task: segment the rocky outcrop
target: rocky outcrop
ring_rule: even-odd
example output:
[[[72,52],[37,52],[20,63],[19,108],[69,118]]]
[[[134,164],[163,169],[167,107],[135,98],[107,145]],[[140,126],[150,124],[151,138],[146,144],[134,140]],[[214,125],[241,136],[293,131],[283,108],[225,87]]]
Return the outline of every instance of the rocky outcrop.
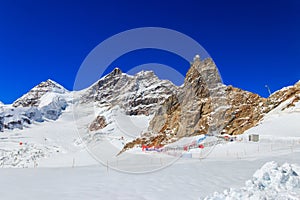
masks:
[[[89,125],[89,130],[92,131],[96,131],[102,129],[107,126],[107,124],[106,120],[104,116],[97,116],[95,120]]]

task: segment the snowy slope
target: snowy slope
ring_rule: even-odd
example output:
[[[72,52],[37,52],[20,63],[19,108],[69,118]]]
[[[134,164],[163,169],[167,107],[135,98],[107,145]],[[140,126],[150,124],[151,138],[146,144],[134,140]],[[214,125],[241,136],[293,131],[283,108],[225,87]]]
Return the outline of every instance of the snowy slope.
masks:
[[[21,130],[18,129],[10,130],[1,133],[0,144],[0,165],[3,167],[36,167],[36,165],[41,166],[72,166],[73,160],[74,158],[77,165],[84,165],[95,164],[95,163],[84,149],[84,147],[77,133],[76,127],[74,124],[72,108],[68,107],[63,113],[62,117],[55,121],[50,120],[42,123],[34,122],[28,128]],[[75,158],[82,153],[83,152],[81,159]],[[87,156],[87,159],[83,158]]]
[[[244,160],[233,160],[229,161],[223,160],[191,160],[183,159],[178,161],[171,166],[162,170],[156,172],[136,175],[132,174],[118,172],[104,166],[94,166],[78,167],[72,168],[69,164],[64,167],[48,168],[42,168],[40,167],[28,169],[0,169],[0,175],[2,179],[0,185],[1,198],[6,199],[20,199],[24,198],[33,199],[62,199],[66,200],[93,199],[132,200],[138,200],[143,199],[147,200],[164,199],[196,199],[202,199],[209,195],[213,195],[215,191],[221,193],[228,188],[240,188],[244,186],[245,182],[250,179],[257,169],[261,168],[267,161],[274,160],[281,165],[287,161],[290,163],[300,163],[300,153],[293,153],[286,156],[273,156],[267,159],[259,159],[254,161]]]
[[[295,106],[288,108],[285,107],[292,101],[292,98],[291,98],[281,104],[273,110],[268,113],[261,122],[258,126],[254,127],[246,132],[247,133],[259,133],[263,136],[267,136],[288,137],[300,137],[300,102],[295,103]]]

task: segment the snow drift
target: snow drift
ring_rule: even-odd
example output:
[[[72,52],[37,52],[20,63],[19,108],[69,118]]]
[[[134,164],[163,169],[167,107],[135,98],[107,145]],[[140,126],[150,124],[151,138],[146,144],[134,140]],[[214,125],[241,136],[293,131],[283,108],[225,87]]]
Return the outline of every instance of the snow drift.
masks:
[[[300,199],[300,166],[295,164],[290,164],[286,163],[281,166],[277,163],[273,161],[267,163],[260,169],[255,172],[251,180],[246,181],[245,187],[238,189],[230,189],[226,190],[222,193],[216,193],[211,196],[205,198],[205,200],[210,200],[233,199],[251,199],[255,200],[260,199],[286,199],[293,200]]]

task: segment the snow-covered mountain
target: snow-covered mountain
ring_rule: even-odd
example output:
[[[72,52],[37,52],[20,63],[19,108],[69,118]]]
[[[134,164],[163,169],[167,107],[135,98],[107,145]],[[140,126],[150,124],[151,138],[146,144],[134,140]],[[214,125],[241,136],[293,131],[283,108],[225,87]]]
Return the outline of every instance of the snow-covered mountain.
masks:
[[[68,105],[67,101],[71,102],[71,95],[67,90],[57,83],[51,80],[46,81],[41,83],[32,89],[27,93],[20,98],[15,101],[12,105],[2,105],[0,112],[0,131],[3,131],[5,129],[13,129],[17,128],[22,129],[26,127],[34,122],[42,122],[45,120],[56,120],[60,116],[62,112]]]
[[[201,199],[259,198],[288,197],[296,199],[300,197],[299,171],[300,137],[299,133],[300,107],[300,82],[275,92],[268,98],[263,98],[256,94],[233,87],[222,84],[214,63],[209,59],[203,60],[195,59],[188,72],[183,86],[177,87],[168,81],[158,79],[153,72],[141,72],[132,76],[126,74],[117,69],[82,91],[69,92],[54,81],[48,80],[35,87],[11,105],[0,105],[0,168],[38,168],[16,170],[4,169],[0,170],[3,181],[1,185],[1,197],[5,199],[23,198],[23,194],[41,198],[58,199],[62,197],[81,198],[83,193],[85,198],[109,199],[113,198],[152,199],[172,198],[177,199]],[[222,141],[206,147],[216,137],[202,134],[219,131],[224,134],[237,135],[235,141]],[[169,166],[173,164],[170,168],[137,176],[120,173],[109,168],[135,173],[151,171]],[[190,145],[199,140],[204,141],[203,148],[189,149]],[[259,134],[259,143],[247,140],[251,134]],[[263,167],[251,177],[254,172],[269,161],[277,161]],[[73,192],[66,196],[66,186]],[[142,145],[151,147],[149,151],[143,150]],[[163,145],[157,153],[153,147]],[[14,188],[20,188],[17,193],[10,193]],[[106,167],[98,168],[99,162],[103,163]],[[11,182],[11,177],[17,177],[18,181]],[[294,163],[299,165],[281,164],[285,162]],[[50,188],[46,196],[44,190]]]
[[[109,74],[94,84],[80,96],[81,103],[96,102],[100,106],[108,103],[110,107],[118,106],[125,111],[127,115],[148,115],[153,114],[157,110],[158,106],[164,102],[168,97],[176,93],[177,87],[167,80],[161,80],[151,71],[142,71],[133,76],[128,75],[122,72],[120,69],[116,68]]]
[[[84,108],[86,105],[93,104],[94,109],[84,126],[91,131],[100,131],[109,124],[116,123],[115,119],[109,119],[108,113],[116,109],[128,116],[153,116],[149,122],[148,130],[143,130],[143,134],[127,144],[131,147],[142,144],[151,145],[164,145],[184,137],[210,133],[240,134],[257,125],[263,118],[265,114],[287,101],[292,101],[287,107],[293,106],[295,102],[299,101],[300,82],[274,93],[268,98],[263,98],[258,95],[230,86],[223,85],[214,62],[210,59],[201,60],[197,56],[188,72],[183,86],[177,87],[167,80],[160,80],[152,71],[143,71],[133,76],[125,74],[117,68],[88,88],[77,92],[70,92],[56,82],[49,80],[41,83],[10,105],[2,105],[0,116],[0,130],[26,127],[33,122],[42,122],[49,119],[54,120],[58,119],[66,107],[74,104]]]
[[[64,87],[52,80],[48,79],[47,81],[43,82],[42,82],[33,88],[27,93],[15,101],[12,105],[14,107],[28,107],[32,106],[36,107],[40,106],[42,99],[47,93],[47,95],[52,94],[64,94],[68,92]]]

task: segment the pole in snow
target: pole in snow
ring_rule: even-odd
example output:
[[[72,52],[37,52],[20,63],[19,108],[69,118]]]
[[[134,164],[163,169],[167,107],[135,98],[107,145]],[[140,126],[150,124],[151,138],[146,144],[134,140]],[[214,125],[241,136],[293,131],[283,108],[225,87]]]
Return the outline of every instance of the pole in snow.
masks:
[[[75,166],[75,158],[73,156],[72,167],[73,169]]]

